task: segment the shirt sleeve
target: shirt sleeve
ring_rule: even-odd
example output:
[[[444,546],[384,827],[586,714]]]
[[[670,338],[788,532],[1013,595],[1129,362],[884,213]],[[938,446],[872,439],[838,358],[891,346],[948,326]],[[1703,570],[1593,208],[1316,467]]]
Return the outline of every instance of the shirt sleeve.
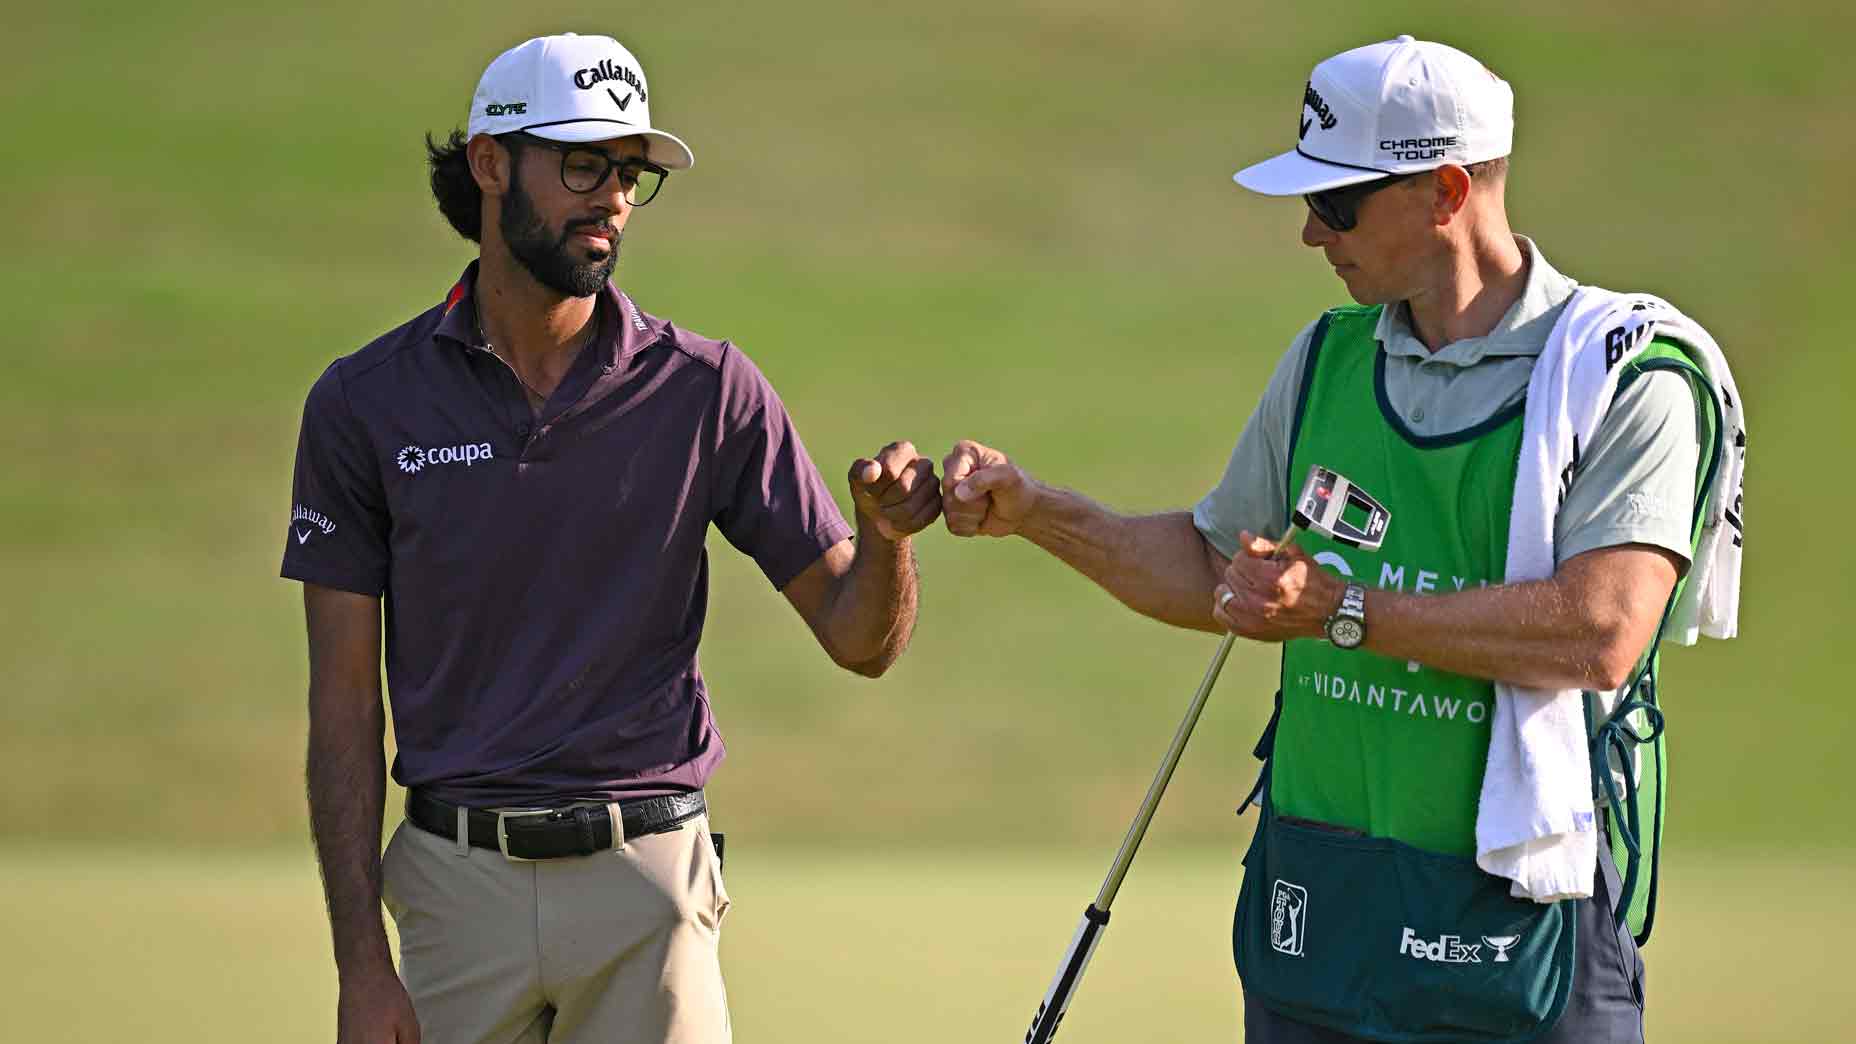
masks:
[[[752,557],[774,588],[783,588],[826,550],[851,536],[851,531],[804,446],[780,398],[753,362],[730,344],[723,359],[714,522],[732,546]]]
[[[389,521],[377,461],[370,442],[349,406],[338,361],[314,384],[306,400],[295,461],[292,508],[281,573],[286,578],[371,596],[381,595],[387,584]]]
[[[1315,323],[1310,323],[1293,339],[1241,433],[1218,484],[1194,506],[1193,519],[1198,530],[1222,554],[1230,558],[1238,548],[1238,532],[1245,530],[1271,539],[1288,529],[1287,457],[1303,372]]]
[[[1689,561],[1692,554],[1692,525],[1700,450],[1698,434],[1707,421],[1696,414],[1705,404],[1699,403],[1686,377],[1677,371],[1646,371],[1617,398],[1601,423],[1572,480],[1556,520],[1556,564],[1589,550],[1626,544],[1645,544],[1665,549]]]

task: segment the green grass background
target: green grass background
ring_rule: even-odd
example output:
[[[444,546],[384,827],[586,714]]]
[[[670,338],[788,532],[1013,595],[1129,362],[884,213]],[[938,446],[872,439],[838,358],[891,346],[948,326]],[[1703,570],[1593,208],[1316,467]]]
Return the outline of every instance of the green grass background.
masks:
[[[267,9],[186,3],[9,5],[0,90],[1,339],[0,628],[0,913],[23,943],[0,953],[0,997],[46,1040],[327,1039],[332,985],[300,797],[304,670],[297,586],[277,579],[301,396],[325,364],[436,301],[471,254],[436,215],[423,182],[418,136],[458,124],[482,65],[522,37],[566,28],[618,34],[648,65],[656,119],[691,142],[699,163],[631,224],[620,279],[647,309],[744,346],[776,382],[828,476],[894,437],[938,456],[960,436],[1000,445],[1037,473],[1130,511],[1183,507],[1213,482],[1287,337],[1344,292],[1297,236],[1300,206],[1243,194],[1228,172],[1285,146],[1302,79],[1319,56],[1404,31],[1466,47],[1518,86],[1511,214],[1560,268],[1586,282],[1663,293],[1711,327],[1734,361],[1752,421],[1743,638],[1666,657],[1675,789],[1665,913],[1652,949],[1652,1030],[1670,1040],[1833,1040],[1832,942],[1850,934],[1848,592],[1856,495],[1842,476],[1853,365],[1841,331],[1852,275],[1850,13],[1824,4],[1309,5],[1031,0],[905,5],[681,3],[626,11],[593,4],[329,4]],[[1213,641],[1143,621],[1027,545],[922,538],[923,622],[910,655],[876,685],[836,672],[761,576],[718,539],[704,663],[732,755],[712,788],[737,900],[726,950],[742,1040],[863,1040],[880,1019],[890,1040],[1017,1039],[1198,678]],[[1071,1040],[1232,1039],[1237,1017],[1225,935],[1253,741],[1274,682],[1273,650],[1241,647],[1227,668],[1064,1035]]]

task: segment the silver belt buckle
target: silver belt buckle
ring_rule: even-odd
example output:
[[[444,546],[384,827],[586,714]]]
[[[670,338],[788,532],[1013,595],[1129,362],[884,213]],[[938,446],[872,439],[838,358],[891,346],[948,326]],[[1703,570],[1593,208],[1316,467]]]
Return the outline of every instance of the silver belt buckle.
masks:
[[[498,848],[507,860],[519,862],[540,861],[526,857],[515,856],[510,853],[507,823],[510,818],[523,818],[549,815],[547,811],[512,811],[496,810]]]

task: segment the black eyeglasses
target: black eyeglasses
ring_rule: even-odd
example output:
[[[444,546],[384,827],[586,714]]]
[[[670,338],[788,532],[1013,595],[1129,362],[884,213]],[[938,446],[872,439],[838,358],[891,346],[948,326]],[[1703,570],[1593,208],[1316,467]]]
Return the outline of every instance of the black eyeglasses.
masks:
[[[520,132],[497,136],[498,140],[513,144],[532,145],[561,153],[560,175],[563,186],[579,195],[597,191],[616,170],[627,203],[635,207],[645,206],[656,197],[669,173],[667,169],[637,157],[614,158],[600,150],[586,146],[554,141]]]
[[[1359,208],[1367,197],[1384,188],[1427,172],[1413,172],[1392,175],[1379,179],[1305,195],[1301,197],[1317,218],[1335,232],[1352,231],[1357,225]]]

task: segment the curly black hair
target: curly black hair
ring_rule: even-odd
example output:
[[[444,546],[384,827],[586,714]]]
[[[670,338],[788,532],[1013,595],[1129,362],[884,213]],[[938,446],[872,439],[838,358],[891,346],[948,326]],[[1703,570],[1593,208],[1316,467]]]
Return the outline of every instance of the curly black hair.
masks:
[[[480,242],[481,231],[482,193],[471,172],[467,155],[468,137],[463,131],[454,129],[441,144],[429,132],[425,137],[431,189],[440,211],[459,235],[473,242]],[[497,139],[513,152],[519,148],[519,135],[504,135]]]
[[[463,131],[454,129],[442,144],[429,133],[425,137],[431,189],[440,211],[459,235],[473,242],[480,242],[482,193],[470,170],[466,153],[468,139]]]

